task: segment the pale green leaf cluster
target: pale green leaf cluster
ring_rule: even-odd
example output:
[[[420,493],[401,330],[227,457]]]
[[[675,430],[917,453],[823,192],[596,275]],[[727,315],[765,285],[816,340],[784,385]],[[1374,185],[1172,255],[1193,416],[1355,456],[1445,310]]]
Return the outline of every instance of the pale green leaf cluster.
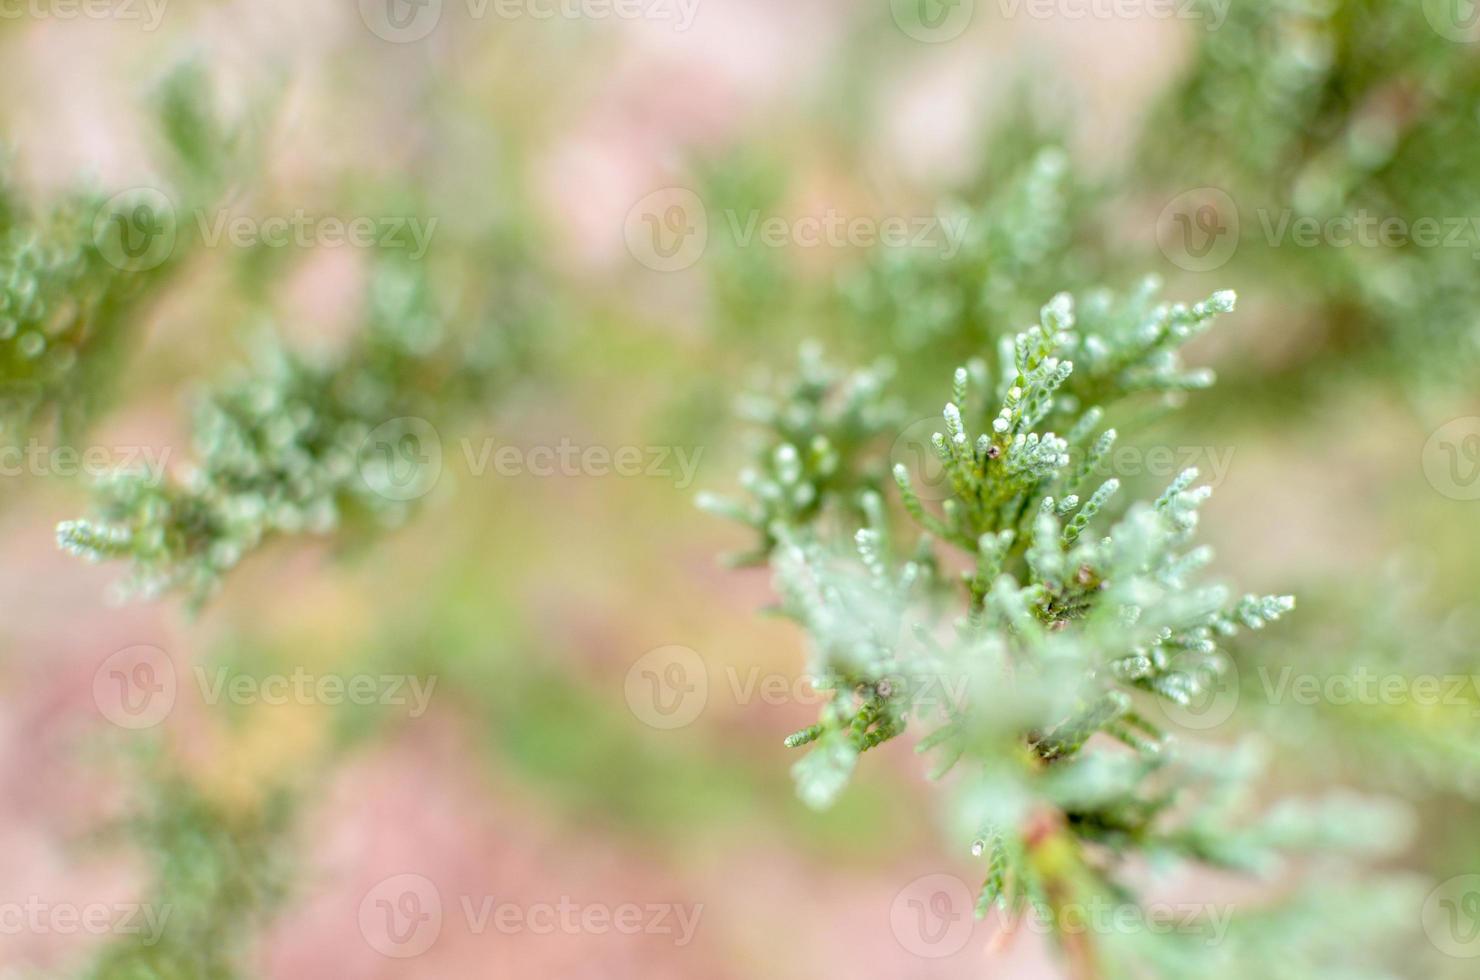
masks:
[[[439,462],[440,446],[421,445],[434,429],[483,401],[507,370],[497,353],[449,336],[421,265],[391,262],[376,267],[367,300],[364,326],[344,352],[332,358],[313,358],[264,338],[257,364],[205,397],[195,420],[196,465],[178,476],[157,485],[149,473],[119,472],[98,483],[97,516],[63,523],[58,528],[58,543],[66,550],[90,561],[123,560],[130,565],[124,594],[152,597],[174,589],[201,601],[217,587],[222,576],[270,538],[301,533],[325,535],[347,525],[393,526],[407,518],[419,496],[399,494],[375,477],[382,448],[370,435],[378,428],[409,419],[434,428],[392,433],[393,464],[411,471],[399,474],[399,484],[413,487]]]
[[[1125,298],[1096,293],[1079,303],[1062,294],[1043,307],[1038,323],[1002,343],[993,364],[979,360],[956,370],[933,444],[950,491],[939,507],[920,497],[908,466],[894,465],[898,508],[866,484],[850,501],[841,491],[840,466],[866,472],[879,458],[859,445],[825,469],[834,494],[807,496],[808,507],[728,508],[752,527],[764,519],[780,606],[807,634],[811,685],[831,694],[814,724],[787,737],[787,746],[809,750],[793,771],[804,801],[826,807],[844,790],[862,755],[916,726],[925,732],[916,749],[932,756],[932,777],[946,779],[956,797],[955,820],[984,866],[980,912],[999,904],[1009,916],[1059,916],[1065,902],[1130,900],[1119,871],[1127,858],[1188,859],[1255,873],[1273,870],[1283,850],[1342,849],[1403,840],[1402,818],[1363,800],[1281,805],[1261,820],[1248,794],[1261,757],[1251,744],[1228,750],[1177,740],[1179,724],[1218,694],[1243,630],[1259,630],[1294,608],[1289,595],[1235,595],[1203,574],[1213,554],[1195,541],[1199,509],[1209,496],[1193,469],[1183,472],[1153,500],[1123,503],[1117,479],[1091,479],[1117,437],[1102,421],[1120,402],[1138,395],[1172,399],[1211,382],[1210,374],[1183,366],[1177,350],[1235,305],[1230,292],[1191,305],[1156,303],[1152,284]],[[771,442],[758,450],[764,460],[786,447],[773,425],[786,403],[770,403]],[[788,453],[772,472],[816,472]],[[830,396],[813,387],[800,405],[827,404]]]

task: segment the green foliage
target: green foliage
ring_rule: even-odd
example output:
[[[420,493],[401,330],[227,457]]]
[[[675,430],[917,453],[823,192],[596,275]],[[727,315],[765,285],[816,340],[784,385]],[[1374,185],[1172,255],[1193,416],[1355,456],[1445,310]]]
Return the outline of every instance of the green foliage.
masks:
[[[1469,163],[1479,149],[1474,108],[1480,93],[1480,63],[1458,33],[1463,5],[1347,0],[1267,0],[1227,5],[1227,21],[1218,30],[1202,33],[1197,54],[1145,129],[1136,176],[1173,190],[1212,185],[1228,193],[1238,213],[1217,219],[1239,221],[1238,265],[1294,309],[1314,315],[1338,357],[1377,359],[1409,380],[1467,382],[1480,362],[1479,288],[1473,271],[1480,235],[1473,220],[1480,206]],[[1291,240],[1290,229],[1302,220],[1335,230],[1304,246]],[[1352,232],[1351,220],[1366,222],[1366,232]],[[1385,222],[1397,238],[1377,237]]]
[[[104,204],[100,195],[76,192],[48,205],[33,205],[9,182],[0,184],[0,383],[3,387],[0,422],[6,441],[18,443],[37,422],[53,418],[64,431],[74,431],[95,413],[110,380],[110,369],[140,305],[166,270],[165,266],[140,274],[115,265],[106,258],[95,241],[94,224]],[[162,220],[152,212],[138,216],[144,223]],[[141,201],[137,206],[148,210],[151,204]]]
[[[254,809],[236,810],[207,797],[182,776],[159,773],[150,778],[151,795],[138,813],[113,831],[139,847],[150,865],[152,879],[142,901],[144,925],[151,921],[159,926],[116,938],[106,946],[83,975],[88,980],[228,980],[249,975],[240,968],[254,936],[280,904],[289,878],[287,838],[292,805],[288,796],[278,795]]]
[[[185,476],[157,485],[148,473],[120,472],[99,483],[97,518],[63,522],[56,531],[62,548],[89,561],[126,560],[131,568],[124,592],[149,597],[180,589],[198,603],[218,587],[222,575],[271,537],[301,533],[327,534],[346,525],[393,526],[404,521],[441,464],[436,425],[455,419],[486,399],[508,369],[496,333],[458,341],[438,309],[423,266],[385,261],[374,270],[362,329],[342,354],[330,359],[309,358],[268,337],[255,366],[204,399],[193,430],[199,463]]]
[[[756,550],[730,557],[735,564],[752,564],[765,561],[775,545],[777,529],[814,520],[835,506],[847,507],[859,500],[858,490],[883,483],[882,469],[856,466],[856,456],[901,421],[901,406],[885,396],[884,388],[894,369],[891,363],[883,360],[868,369],[847,374],[825,362],[818,346],[809,344],[802,348],[798,378],[774,384],[775,392],[757,391],[742,399],[738,407],[742,416],[766,430],[757,450],[755,466],[741,473],[741,481],[752,499],[745,504],[708,494],[700,495],[700,506],[752,526],[761,538]]]
[[[9,170],[0,170],[0,438],[18,444],[38,425],[49,421],[64,440],[73,440],[107,403],[129,342],[139,334],[150,302],[159,296],[191,250],[189,223],[177,221],[176,205],[162,193],[128,193],[109,199],[95,189],[74,190],[51,201],[34,201],[10,180]],[[199,64],[186,62],[167,75],[153,95],[167,163],[190,196],[186,204],[203,204],[219,193],[228,172],[227,154],[242,154],[246,135],[220,121],[212,104],[213,89]],[[172,236],[168,250],[138,258],[117,247],[118,236],[167,230]]]
[[[957,370],[933,445],[943,471],[944,500],[938,509],[926,505],[907,466],[893,467],[905,523],[864,480],[838,474],[868,472],[870,447],[854,444],[825,468],[830,494],[804,489],[805,507],[771,505],[794,487],[816,488],[818,467],[798,466],[797,433],[775,433],[760,457],[783,460],[773,480],[749,480],[756,505],[719,507],[754,525],[764,519],[781,607],[810,637],[809,676],[817,690],[834,692],[817,723],[788,737],[788,746],[811,746],[794,770],[802,798],[825,807],[841,792],[861,755],[920,723],[929,729],[918,748],[935,756],[934,778],[953,772],[958,821],[986,862],[981,911],[998,904],[1014,919],[1105,896],[1127,900],[1115,868],[1130,855],[1189,859],[1247,871],[1267,870],[1282,847],[1344,846],[1401,839],[1402,830],[1381,810],[1344,801],[1303,819],[1287,808],[1263,824],[1252,818],[1244,786],[1253,771],[1249,750],[1179,749],[1167,730],[1182,712],[1214,694],[1243,631],[1260,629],[1294,608],[1291,596],[1234,596],[1200,576],[1212,553],[1193,542],[1200,507],[1209,495],[1188,469],[1155,500],[1115,506],[1118,480],[1088,481],[1116,438],[1101,422],[1117,404],[1136,395],[1171,399],[1212,382],[1208,372],[1183,367],[1177,349],[1235,305],[1230,292],[1190,306],[1155,304],[1150,284],[1121,301],[1099,292],[1078,305],[1062,293],[1041,310],[1038,324],[1001,343],[994,365],[979,360]],[[803,386],[804,397],[774,407],[762,418],[811,417],[826,396]]]
[[[973,205],[955,204],[941,209],[941,222],[961,222],[966,230],[960,249],[950,255],[935,249],[900,247],[879,249],[866,267],[844,278],[842,288],[847,314],[869,327],[883,342],[922,357],[964,357],[1001,335],[1005,326],[1028,315],[1044,295],[1080,278],[1072,272],[1074,227],[1069,209],[1076,181],[1067,155],[1057,148],[1043,149]]]

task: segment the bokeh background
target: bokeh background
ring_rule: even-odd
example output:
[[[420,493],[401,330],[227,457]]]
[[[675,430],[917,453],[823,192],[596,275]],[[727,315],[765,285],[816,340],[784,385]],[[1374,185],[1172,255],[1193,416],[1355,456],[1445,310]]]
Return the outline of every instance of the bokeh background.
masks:
[[[1297,214],[1364,206],[1412,220],[1480,218],[1468,205],[1480,120],[1465,98],[1479,46],[1416,3],[1388,38],[1402,52],[1342,47],[1371,39],[1341,18],[1380,17],[1372,4],[1250,4],[1276,10],[1265,22],[1218,5],[672,0],[634,4],[104,1],[8,3],[0,20],[0,109],[12,180],[41,200],[78,184],[185,196],[162,167],[152,91],[181,63],[198,66],[211,101],[248,136],[226,149],[232,176],[199,213],[181,204],[181,226],[232,216],[436,221],[426,256],[444,282],[485,284],[495,326],[523,353],[512,378],[491,401],[438,428],[441,465],[403,527],[353,538],[317,534],[277,541],[253,555],[199,609],[180,599],[110,601],[120,568],[79,562],[55,547],[55,525],[88,510],[88,475],[52,456],[0,481],[0,961],[9,977],[1060,977],[1062,966],[1042,936],[974,925],[969,942],[941,957],[899,935],[897,906],[921,878],[939,873],[975,881],[978,867],[947,828],[939,796],[903,738],[865,765],[838,805],[821,814],[794,797],[782,737],[815,717],[815,696],[799,683],[803,637],[764,609],[772,600],[764,570],[723,568],[717,556],[748,543],[692,503],[697,490],[730,490],[749,455],[733,402],[758,375],[787,370],[815,337],[845,363],[888,354],[913,418],[938,412],[950,367],[1063,289],[1126,287],[1156,273],[1177,301],[1234,287],[1242,300],[1189,359],[1218,369],[1220,386],[1157,420],[1145,444],[1228,462],[1204,522],[1224,575],[1241,588],[1300,595],[1300,612],[1265,642],[1269,663],[1337,676],[1356,666],[1469,678],[1475,661],[1480,404],[1475,307],[1440,298],[1408,264],[1414,248],[1381,244],[1350,250],[1271,244],[1260,201]],[[247,362],[254,331],[274,330],[300,351],[335,351],[355,332],[380,245],[325,242],[323,228],[283,247],[198,242],[108,370],[107,406],[76,436],[112,459],[162,453],[173,471],[191,461],[191,397]],[[1399,907],[1394,970],[1404,976],[1467,976],[1477,950],[1461,918],[1448,949],[1423,901],[1441,883],[1476,871],[1475,689],[1444,710],[1395,704],[1273,703],[1258,667],[1245,667],[1236,713],[1197,737],[1261,739],[1272,762],[1270,793],[1344,786],[1394,797],[1409,814],[1412,836],[1380,858],[1385,869],[1422,882],[1413,907]],[[1037,219],[1013,191],[1046,145],[1066,160],[1069,244],[1008,243],[993,271],[1022,283],[980,333],[900,334],[850,300],[849,284],[887,272],[889,248],[846,235],[804,241],[809,219],[929,222],[947,206],[1008,237]],[[208,697],[219,677],[368,678],[376,693],[430,690],[424,704],[339,704],[320,694]],[[176,688],[139,727],[110,712],[110,657],[139,646]],[[1159,900],[1258,905],[1281,881],[1249,882],[1176,869],[1144,873]],[[642,928],[540,928],[540,908],[639,909]],[[120,909],[169,909],[165,939],[149,946],[119,924]],[[1277,128],[1315,110],[1270,98],[1275,85],[1323,103],[1294,150]],[[1211,61],[1202,53],[1220,31],[1250,30],[1256,56]],[[589,454],[555,466],[560,446],[632,452],[645,472],[618,472]],[[1444,253],[1448,298],[1477,276],[1472,248]],[[1440,119],[1427,155],[1402,156],[1407,119]],[[1218,142],[1279,143],[1264,171]],[[785,241],[741,240],[748,221],[778,221]],[[109,927],[66,925],[67,910],[105,910]],[[1200,209],[1223,193],[1243,221]],[[523,925],[501,929],[494,907],[512,906]],[[671,663],[699,664],[665,691]],[[1170,474],[1125,474],[1152,491]]]

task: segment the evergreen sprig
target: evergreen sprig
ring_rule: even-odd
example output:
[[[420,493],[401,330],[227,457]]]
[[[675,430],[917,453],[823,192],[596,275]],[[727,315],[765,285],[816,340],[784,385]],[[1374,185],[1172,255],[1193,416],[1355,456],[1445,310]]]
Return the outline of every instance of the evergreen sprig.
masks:
[[[198,603],[214,591],[223,575],[270,538],[301,533],[326,534],[347,525],[394,526],[407,518],[440,456],[437,427],[485,400],[509,368],[494,334],[461,341],[451,335],[421,264],[386,260],[372,274],[364,326],[341,356],[318,360],[292,350],[269,335],[262,340],[256,365],[203,399],[193,428],[198,464],[177,478],[156,485],[150,474],[125,470],[98,482],[96,517],[60,523],[56,533],[62,548],[89,561],[124,560],[131,566],[123,594],[150,597],[180,589]]]
[[[1192,305],[1154,303],[1154,281],[1125,299],[1098,292],[1080,304],[1061,294],[1041,309],[1038,323],[1000,344],[994,368],[981,359],[956,370],[934,443],[950,492],[937,510],[921,499],[906,465],[893,467],[904,523],[875,490],[808,497],[808,508],[756,507],[737,515],[753,526],[764,518],[781,608],[808,633],[813,687],[832,693],[817,723],[786,737],[787,746],[810,748],[793,770],[804,801],[826,807],[844,789],[860,755],[920,723],[929,729],[917,748],[936,757],[933,779],[954,771],[958,819],[986,866],[980,908],[1054,918],[1065,904],[1129,899],[1116,867],[1129,855],[1180,857],[1249,871],[1267,870],[1282,847],[1353,844],[1348,829],[1386,811],[1348,804],[1321,810],[1319,820],[1259,822],[1249,811],[1244,785],[1255,767],[1249,750],[1180,749],[1168,729],[1217,691],[1239,633],[1277,620],[1295,606],[1291,596],[1232,595],[1198,574],[1213,556],[1193,540],[1208,488],[1196,486],[1196,470],[1182,472],[1157,499],[1117,506],[1118,481],[1087,482],[1116,436],[1102,421],[1119,402],[1140,394],[1169,399],[1212,382],[1210,373],[1182,366],[1177,349],[1235,306],[1229,291]],[[877,463],[863,445],[845,458],[862,473]],[[1088,956],[1081,937],[1060,935],[1070,956]],[[837,464],[827,470],[832,487],[855,487]],[[798,411],[828,400],[807,387]],[[790,406],[781,404],[766,417],[786,417]]]

